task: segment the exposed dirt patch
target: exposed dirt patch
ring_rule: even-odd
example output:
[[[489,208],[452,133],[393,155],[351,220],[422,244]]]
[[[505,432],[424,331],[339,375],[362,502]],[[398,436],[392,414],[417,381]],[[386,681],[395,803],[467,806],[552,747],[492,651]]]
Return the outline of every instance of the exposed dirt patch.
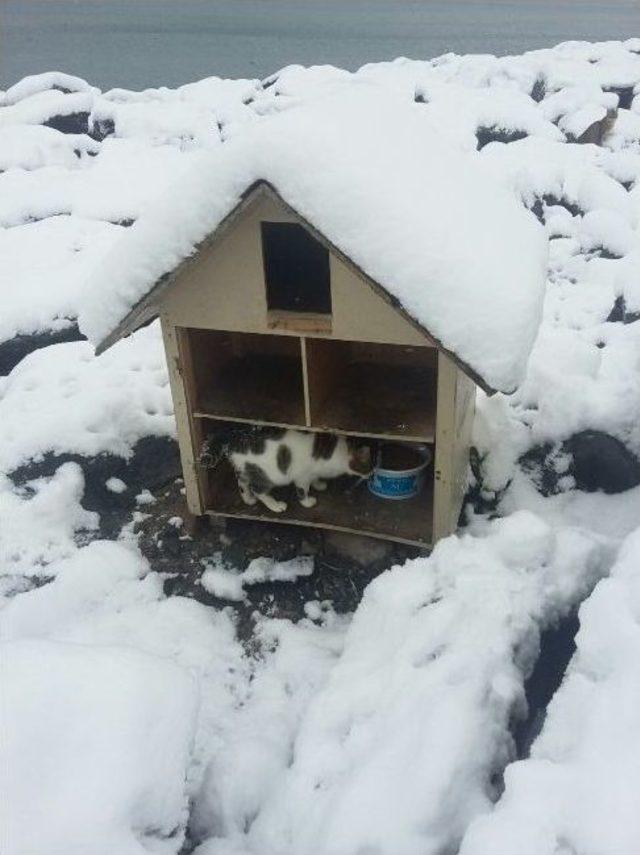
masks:
[[[549,703],[563,680],[568,664],[576,649],[575,636],[579,628],[577,612],[573,611],[553,626],[543,632],[540,641],[540,652],[533,670],[525,685],[525,690],[528,706],[528,716],[514,727],[514,735],[518,760],[529,756],[530,749],[543,727]]]
[[[175,480],[157,495],[157,503],[141,510],[149,514],[137,527],[140,547],[154,570],[164,575],[166,595],[186,596],[218,608],[230,606],[237,614],[239,638],[247,642],[252,636],[255,613],[297,621],[305,616],[305,603],[314,600],[328,603],[339,613],[351,612],[357,607],[365,588],[374,577],[389,567],[417,554],[417,550],[398,544],[372,543],[366,538],[359,538],[347,544],[319,530],[241,520],[229,520],[224,529],[205,520],[191,536],[179,522],[186,512],[181,482]],[[245,570],[252,559],[265,556],[283,562],[301,555],[313,555],[314,571],[312,575],[291,581],[258,583],[245,587],[246,599],[240,602],[221,599],[204,589],[199,581],[206,565],[219,556],[231,573]]]
[[[173,440],[162,437],[145,437],[136,444],[133,454],[128,460],[108,453],[89,458],[76,454],[53,455],[48,453],[39,461],[32,461],[9,474],[12,480],[18,487],[36,478],[51,477],[60,466],[67,462],[77,463],[82,469],[86,481],[82,504],[86,509],[98,512],[100,516],[100,526],[95,536],[108,539],[117,538],[123,526],[131,521],[133,511],[137,508],[136,496],[146,489],[154,493],[174,481],[181,473],[177,444]],[[108,489],[107,482],[110,478],[118,478],[126,484],[126,490],[120,494]]]
[[[312,600],[327,602],[339,613],[351,612],[356,608],[368,583],[383,570],[418,554],[420,550],[399,544],[299,527],[229,519],[225,530],[203,518],[191,534],[185,521],[187,515],[177,444],[168,438],[147,437],[136,444],[132,457],[128,460],[108,454],[88,458],[77,455],[46,455],[41,461],[25,464],[10,475],[17,486],[34,479],[52,476],[63,463],[73,461],[82,468],[85,479],[84,507],[100,514],[100,527],[92,536],[113,540],[137,516],[134,529],[138,535],[140,548],[154,570],[164,576],[166,595],[185,596],[219,608],[229,606],[237,613],[239,634],[245,641],[251,638],[255,613],[297,620],[305,616],[305,604]],[[286,561],[301,555],[314,555],[313,575],[288,582],[267,582],[246,586],[246,599],[240,602],[223,600],[207,592],[199,582],[206,566],[218,555],[231,572],[242,572],[254,558],[266,556],[279,561]],[[110,478],[118,478],[126,484],[125,492],[113,492],[106,487]],[[141,504],[135,499],[146,489],[154,501]]]

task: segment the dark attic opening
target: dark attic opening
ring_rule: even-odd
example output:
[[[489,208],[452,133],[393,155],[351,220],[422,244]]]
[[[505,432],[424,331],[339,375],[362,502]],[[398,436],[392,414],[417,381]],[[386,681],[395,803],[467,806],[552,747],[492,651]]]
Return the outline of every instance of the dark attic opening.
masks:
[[[294,223],[262,222],[261,227],[267,303],[269,312],[289,312],[299,314],[331,315],[329,251],[302,226]]]

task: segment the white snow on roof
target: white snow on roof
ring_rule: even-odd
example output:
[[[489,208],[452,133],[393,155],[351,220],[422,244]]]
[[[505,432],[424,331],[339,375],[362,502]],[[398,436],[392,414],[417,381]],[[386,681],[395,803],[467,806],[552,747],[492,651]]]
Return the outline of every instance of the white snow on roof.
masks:
[[[482,168],[479,156],[458,150],[440,135],[419,104],[406,103],[366,84],[254,122],[215,151],[197,158],[165,196],[149,207],[133,228],[123,235],[97,271],[80,313],[80,327],[96,344],[109,334],[162,275],[172,270],[235,207],[244,191],[259,178],[271,182],[286,201],[376,281],[401,301],[407,311],[494,388],[511,392],[520,380],[539,325],[547,259],[546,241],[542,230],[510,191]]]

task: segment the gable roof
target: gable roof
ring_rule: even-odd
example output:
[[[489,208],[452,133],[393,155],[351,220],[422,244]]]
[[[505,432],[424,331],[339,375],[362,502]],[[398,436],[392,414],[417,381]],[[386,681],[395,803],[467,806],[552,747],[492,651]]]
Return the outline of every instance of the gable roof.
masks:
[[[160,302],[165,294],[198,259],[202,252],[212,249],[254,203],[264,196],[270,197],[283,207],[293,218],[297,220],[324,246],[335,255],[413,326],[430,339],[437,347],[445,352],[479,385],[490,393],[494,392],[477,373],[454,353],[450,352],[428,329],[405,310],[399,300],[392,295],[381,285],[373,280],[349,258],[310,223],[288,204],[268,181],[259,179],[246,190],[237,204],[213,232],[197,245],[193,253],[178,264],[176,268],[160,278],[146,295],[138,302],[115,328],[96,347],[96,356],[102,353],[118,341],[155,319],[158,315]]]
[[[81,327],[101,350],[154,317],[159,297],[203,248],[213,245],[260,192],[274,194],[305,226],[421,331],[426,333],[487,391],[513,391],[522,377],[539,322],[546,271],[547,242],[537,222],[499,182],[485,173],[477,155],[457,151],[439,136],[416,104],[398,103],[397,95],[385,100],[377,92],[374,105],[362,93],[334,96],[255,122],[211,153],[199,154],[172,193],[157,201],[124,235],[97,272],[79,318]]]

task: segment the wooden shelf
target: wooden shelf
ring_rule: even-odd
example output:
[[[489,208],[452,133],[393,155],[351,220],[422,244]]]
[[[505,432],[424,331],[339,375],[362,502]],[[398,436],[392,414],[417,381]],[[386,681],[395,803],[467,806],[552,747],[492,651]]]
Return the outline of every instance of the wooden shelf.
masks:
[[[406,347],[313,339],[306,342],[307,365],[312,426],[321,429],[354,432],[363,436],[388,437],[433,442],[435,434],[436,390],[436,350],[425,347]]]
[[[314,432],[316,429],[310,428],[303,424],[289,422],[271,421],[267,421],[262,419],[246,418],[224,414],[218,414],[205,411],[196,411],[192,414],[195,418],[217,422],[228,422],[269,427],[276,427],[280,428]]]
[[[397,501],[380,499],[370,493],[365,483],[358,484],[353,478],[337,479],[329,483],[328,490],[322,493],[312,491],[319,501],[314,508],[304,508],[298,503],[293,487],[275,488],[273,495],[289,504],[282,514],[273,513],[260,503],[253,506],[246,506],[240,497],[234,473],[228,463],[224,462],[208,473],[210,501],[206,512],[210,515],[251,519],[279,523],[323,528],[369,536],[429,548],[432,540],[433,491],[427,486],[421,495],[409,500]]]
[[[347,436],[357,436],[366,439],[377,439],[387,441],[398,441],[398,435],[390,433],[369,433],[358,430],[341,430],[330,427],[309,426],[299,423],[275,421],[268,421],[260,419],[238,417],[222,413],[218,414],[204,411],[194,411],[193,416],[198,419],[209,420],[215,422],[228,422],[269,427],[273,427],[318,433],[329,433]],[[420,435],[412,436],[402,435],[402,441],[421,443],[426,442],[433,443],[434,437],[425,433]]]

